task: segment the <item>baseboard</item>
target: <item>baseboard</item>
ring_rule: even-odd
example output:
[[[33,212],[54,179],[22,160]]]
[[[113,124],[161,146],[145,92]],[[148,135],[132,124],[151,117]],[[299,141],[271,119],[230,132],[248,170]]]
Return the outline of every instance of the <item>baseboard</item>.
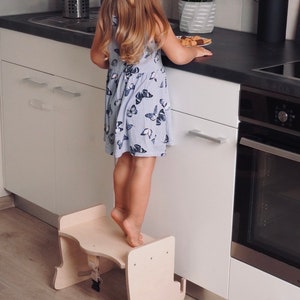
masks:
[[[186,283],[186,294],[195,299],[196,300],[225,300],[225,299],[203,288],[187,280]],[[175,275],[175,279],[178,281],[180,281],[181,277],[177,275]]]
[[[1,197],[0,198],[0,210],[2,210],[14,207],[15,206],[14,203],[14,196],[11,194],[9,194],[9,195]]]
[[[15,195],[15,201],[14,199],[15,207],[16,207],[39,219],[52,226],[56,228],[58,228],[58,215],[55,214],[23,198],[19,196]]]

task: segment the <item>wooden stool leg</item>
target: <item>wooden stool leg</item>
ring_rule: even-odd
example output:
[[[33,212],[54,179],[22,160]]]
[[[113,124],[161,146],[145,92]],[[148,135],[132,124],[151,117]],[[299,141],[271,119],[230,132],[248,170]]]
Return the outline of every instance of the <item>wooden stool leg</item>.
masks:
[[[60,236],[59,240],[60,244],[61,260],[61,265],[56,268],[54,279],[54,288],[58,290],[75,284],[89,279],[94,279],[93,276],[96,271],[103,274],[111,270],[116,267],[116,264],[112,261],[102,257],[87,255],[79,246],[78,242],[68,238]],[[93,265],[95,268],[94,270]]]
[[[174,281],[174,269],[175,247],[175,238],[172,236],[165,238],[134,249],[128,253],[128,261],[126,271],[127,288],[129,300],[164,300],[168,299],[177,300],[183,300],[185,296],[185,280],[183,279],[181,283]]]
[[[77,242],[71,239],[60,236],[59,239],[60,248],[61,256],[61,264],[58,268],[57,266],[54,278],[54,289],[62,289],[64,288],[86,280],[90,278],[90,268],[88,264],[88,259],[86,254],[80,248]],[[88,274],[86,275],[81,275],[82,274]]]

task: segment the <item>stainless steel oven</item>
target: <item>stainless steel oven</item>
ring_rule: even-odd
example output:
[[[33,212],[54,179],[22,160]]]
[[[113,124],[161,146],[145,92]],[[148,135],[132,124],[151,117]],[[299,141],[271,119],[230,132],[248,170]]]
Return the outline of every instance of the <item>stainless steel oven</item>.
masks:
[[[238,141],[236,180],[235,189],[233,229],[231,256],[300,287],[300,99],[277,94],[248,87],[242,85],[240,95],[240,120]]]

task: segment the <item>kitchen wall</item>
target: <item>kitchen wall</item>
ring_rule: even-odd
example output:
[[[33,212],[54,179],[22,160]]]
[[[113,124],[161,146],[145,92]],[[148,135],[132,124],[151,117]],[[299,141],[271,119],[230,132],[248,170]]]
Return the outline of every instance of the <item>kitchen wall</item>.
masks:
[[[259,0],[216,0],[217,9],[216,13],[215,26],[230,29],[248,32],[256,32],[257,19],[258,3]],[[300,0],[289,0],[289,6],[287,28],[287,39],[294,39],[295,35],[297,19],[300,9]],[[168,16],[173,18],[178,19],[178,0],[162,0],[164,6]]]

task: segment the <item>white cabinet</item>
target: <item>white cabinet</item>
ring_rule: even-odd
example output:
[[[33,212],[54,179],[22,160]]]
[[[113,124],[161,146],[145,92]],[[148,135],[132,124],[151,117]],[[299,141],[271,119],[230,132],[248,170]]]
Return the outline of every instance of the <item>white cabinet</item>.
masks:
[[[2,101],[2,120],[4,160],[4,181],[6,189],[36,203],[45,208],[53,212],[54,210],[54,155],[54,145],[53,108],[53,99],[47,95],[49,82],[53,76],[6,63],[2,63],[3,82]]]
[[[153,186],[148,210],[144,227],[146,232],[158,236],[173,234],[176,239],[176,262],[175,270],[177,274],[224,298],[228,299],[231,233],[232,220],[237,131],[238,120],[237,116],[239,85],[223,81],[172,69],[168,69],[169,86],[173,110],[173,124],[175,135],[175,145],[168,148],[166,157],[158,159],[153,178]],[[196,136],[199,131],[206,137]],[[231,110],[227,110],[226,105],[230,106]]]
[[[112,181],[113,159],[104,152],[103,132],[104,104],[106,72],[97,68],[90,62],[89,49],[78,47],[8,30],[1,30],[2,72],[2,126],[4,161],[4,185],[6,189],[51,212],[59,215],[69,213],[101,203],[106,204],[109,210],[113,204],[113,194]]]
[[[230,279],[230,283],[229,300],[251,300],[255,299],[260,300],[300,300],[300,288],[255,268],[246,264],[235,259],[231,259]]]
[[[55,140],[56,185],[56,196],[59,201],[57,204],[57,212],[61,214],[70,213],[70,201],[71,203],[72,211],[78,210],[104,202],[109,209],[113,204],[113,192],[112,181],[113,159],[104,152],[103,130],[104,118],[104,103],[105,91],[59,78],[57,78],[53,90],[57,104],[55,107],[55,118],[54,122]],[[64,200],[69,198],[69,202]]]

